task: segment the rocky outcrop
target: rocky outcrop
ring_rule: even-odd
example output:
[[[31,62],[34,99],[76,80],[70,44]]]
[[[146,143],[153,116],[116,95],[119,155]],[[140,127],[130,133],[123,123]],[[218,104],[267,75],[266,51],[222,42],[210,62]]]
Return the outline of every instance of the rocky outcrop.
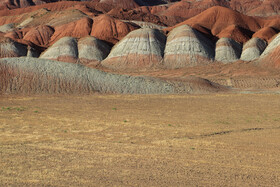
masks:
[[[51,27],[46,25],[42,25],[35,28],[33,28],[26,33],[23,38],[24,40],[29,41],[39,46],[43,46],[46,47],[49,43],[54,32],[54,28]]]
[[[111,48],[105,43],[102,41],[94,37],[90,36],[89,36],[87,37],[86,37],[79,39],[78,43],[78,47],[79,53],[78,57],[81,63],[87,66],[93,67],[97,65],[104,59],[108,56],[109,53]]]
[[[202,27],[211,31],[211,34],[219,38],[225,37],[234,39],[236,41],[243,43],[249,40],[253,33],[257,31],[272,21],[268,20],[260,19],[244,15],[230,9],[224,7],[216,6],[204,11],[198,15],[184,21],[172,27],[165,29],[169,31],[176,27],[187,24],[194,28],[195,25],[199,25]]]
[[[78,56],[78,50],[77,41],[75,38],[71,37],[63,37],[55,43],[44,52],[41,54],[40,58],[47,59],[57,60],[60,61],[76,63]]]
[[[240,58],[242,50],[242,45],[239,43],[230,38],[222,38],[218,40],[216,44],[216,49],[215,60],[224,63],[228,63],[236,61]]]
[[[84,37],[90,35],[91,30],[92,28],[93,20],[89,18],[85,17],[87,18],[81,18],[80,20],[72,22],[55,27],[55,31],[51,38],[51,41],[49,42],[53,43],[62,38],[67,36],[79,38]]]
[[[171,68],[178,68],[209,64],[213,61],[215,55],[214,46],[210,39],[206,38],[204,35],[187,25],[183,25],[178,27],[177,27],[171,31],[168,35],[165,49],[164,54],[164,67]]]
[[[255,34],[251,37],[255,38],[259,38],[264,40],[268,42],[270,39],[278,33],[273,27],[265,27],[261,29],[254,33]]]
[[[269,44],[265,50],[260,57],[259,61],[260,63],[261,64],[267,67],[278,68],[280,68],[280,32]]]
[[[160,65],[158,64],[162,61],[166,39],[165,35],[158,30],[154,29],[150,29],[146,28],[147,29],[140,29],[133,31],[130,33],[118,43],[114,46],[109,55],[101,64],[105,67],[113,69],[122,70],[132,70],[147,69]]]
[[[133,24],[133,25],[129,23],[121,21],[122,20],[115,19],[107,15],[102,15],[97,17],[96,17],[92,26],[91,34],[90,35],[102,40],[115,44],[116,43],[124,37],[130,32],[140,27]]]
[[[241,56],[241,60],[246,61],[250,61],[258,59],[267,46],[267,43],[263,40],[259,38],[253,38],[247,42],[243,47],[242,53]]]
[[[11,57],[15,57],[26,56],[27,54],[27,46],[19,43],[9,38],[1,38],[0,41],[0,58]]]

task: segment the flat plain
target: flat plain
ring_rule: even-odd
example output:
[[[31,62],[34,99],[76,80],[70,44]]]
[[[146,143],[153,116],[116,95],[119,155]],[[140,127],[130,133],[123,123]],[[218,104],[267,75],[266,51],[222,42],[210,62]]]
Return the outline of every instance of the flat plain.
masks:
[[[1,95],[0,100],[0,186],[280,186],[280,94],[220,94],[198,95],[97,95],[51,95],[25,96]]]

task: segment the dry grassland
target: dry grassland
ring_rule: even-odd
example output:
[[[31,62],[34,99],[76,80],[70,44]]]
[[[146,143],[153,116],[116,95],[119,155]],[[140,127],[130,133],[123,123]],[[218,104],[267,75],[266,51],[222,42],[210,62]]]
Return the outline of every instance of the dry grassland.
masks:
[[[212,95],[109,95],[71,96],[0,96],[0,186],[116,186],[280,186],[280,95],[272,94],[222,94]]]

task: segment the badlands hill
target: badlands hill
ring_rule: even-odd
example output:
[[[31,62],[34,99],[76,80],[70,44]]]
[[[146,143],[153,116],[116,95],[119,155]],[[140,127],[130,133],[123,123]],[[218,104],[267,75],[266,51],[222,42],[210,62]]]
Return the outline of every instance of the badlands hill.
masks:
[[[190,91],[181,91],[185,93],[194,93],[199,88],[208,92],[208,87],[217,83],[230,87],[243,88],[276,88],[278,84],[280,63],[279,33],[280,29],[279,6],[278,0],[270,1],[248,0],[244,1],[236,0],[228,1],[224,0],[178,1],[164,1],[130,0],[58,1],[21,1],[3,1],[0,10],[0,58],[23,57],[19,58],[6,59],[0,62],[2,69],[0,77],[6,82],[16,75],[8,75],[4,73],[11,67],[13,72],[30,72],[29,76],[39,76],[45,70],[32,67],[27,61],[38,62],[49,61],[43,66],[50,66],[53,61],[73,63],[72,70],[84,73],[89,71],[73,70],[81,66],[119,74],[126,74],[127,78],[131,75],[142,75],[160,78],[160,81],[196,82],[197,87],[192,87]],[[143,93],[162,93],[162,91],[148,91]],[[258,84],[260,78],[266,82]],[[31,83],[29,77],[23,80]],[[16,65],[21,62],[28,66]],[[205,84],[204,79],[212,80]],[[224,90],[222,86],[214,88]],[[18,83],[11,83],[17,88]],[[29,88],[32,90],[43,89],[39,88]],[[142,93],[138,90],[132,93]],[[128,91],[116,91],[128,93]],[[7,92],[5,88],[2,92]]]

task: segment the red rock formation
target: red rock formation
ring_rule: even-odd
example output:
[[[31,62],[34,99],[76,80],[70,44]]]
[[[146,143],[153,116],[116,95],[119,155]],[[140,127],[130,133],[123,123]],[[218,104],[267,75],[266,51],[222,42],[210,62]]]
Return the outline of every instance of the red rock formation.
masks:
[[[272,25],[280,26],[279,20],[275,19],[264,19],[247,16],[241,14],[237,12],[224,7],[216,6],[209,9],[196,16],[185,21],[180,23],[173,27],[167,28],[166,31],[170,31],[175,27],[186,24],[196,28],[200,27],[204,29],[197,29],[203,31],[201,32],[207,33],[207,30],[211,31],[212,35],[216,36],[219,38],[224,37],[231,38],[241,43],[243,43],[249,40],[253,34],[262,28]]]
[[[9,33],[5,34],[5,37],[10,38],[14,40],[23,39],[25,35],[29,32],[31,28],[24,28],[26,29],[15,30],[11,32],[7,32]]]
[[[256,38],[256,37],[267,41],[268,42],[271,38],[277,34],[277,32],[274,28],[270,27],[265,27],[259,30],[255,33],[254,34],[252,37],[255,38]]]
[[[135,9],[131,10],[129,9],[115,8],[108,12],[108,14],[112,17],[117,18],[123,20],[129,20],[142,21],[149,22],[160,25],[165,26],[172,26],[176,24],[185,20],[185,19],[177,17],[171,17],[159,15],[155,15],[148,12],[144,12],[140,9]]]
[[[138,28],[140,27],[138,27],[129,23],[126,23],[121,21],[117,19],[115,19],[107,15],[103,15],[99,16],[94,19],[94,24],[93,22],[92,27],[91,33],[90,35],[102,40],[115,44],[116,43],[121,39],[126,36],[129,32]]]
[[[54,31],[55,30],[51,27],[46,25],[41,25],[41,26],[34,28],[30,29],[25,35],[23,38],[24,40],[29,41],[39,46],[43,46],[44,47],[48,46],[50,40],[52,35],[53,35]]]
[[[139,7],[139,5],[133,0],[101,0],[98,2],[103,3],[104,3],[119,7],[123,8],[127,8],[126,9],[128,8],[131,9]]]
[[[68,36],[79,38],[90,35],[92,27],[93,20],[89,18],[85,17],[77,21],[55,27],[55,31],[51,38],[50,44],[51,43],[53,43],[63,37]]]
[[[231,25],[225,28],[218,34],[217,35],[218,38],[231,38],[240,43],[246,43],[251,37],[253,33],[252,31],[247,30],[235,25]]]

